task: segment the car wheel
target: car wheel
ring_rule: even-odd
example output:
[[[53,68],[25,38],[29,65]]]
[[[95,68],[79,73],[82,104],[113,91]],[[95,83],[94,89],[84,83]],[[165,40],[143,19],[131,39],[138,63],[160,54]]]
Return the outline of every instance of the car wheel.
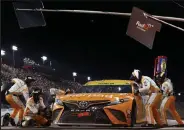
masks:
[[[3,121],[2,126],[8,126],[10,121],[10,114],[8,113],[6,113],[3,118]]]
[[[136,115],[137,113],[136,104],[137,103],[133,102],[131,116],[131,125],[129,126],[133,127],[134,127],[134,126],[136,123]]]

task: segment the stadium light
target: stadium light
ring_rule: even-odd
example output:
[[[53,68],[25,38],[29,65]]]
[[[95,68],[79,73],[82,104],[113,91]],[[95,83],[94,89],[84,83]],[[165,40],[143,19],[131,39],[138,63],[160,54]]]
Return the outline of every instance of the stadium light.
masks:
[[[1,56],[4,56],[5,55],[5,51],[3,50],[1,50]]]
[[[44,63],[47,59],[47,57],[45,56],[40,57],[42,58],[43,62],[43,65]]]
[[[75,72],[73,72],[73,76],[76,77],[77,75],[77,73]]]
[[[1,56],[3,56],[5,55],[5,51],[3,50],[1,50]],[[2,63],[2,57],[1,58],[1,65]]]
[[[12,48],[13,51],[17,51],[18,49],[18,47],[13,45]]]
[[[181,93],[178,93],[178,96],[181,96]]]
[[[13,54],[13,64],[15,67],[15,53],[14,55],[15,51],[18,51],[18,47],[14,45],[12,46]]]
[[[75,72],[73,72],[73,79],[75,83],[75,78],[77,75],[77,73]]]
[[[87,80],[90,81],[91,79],[91,77],[87,77]]]

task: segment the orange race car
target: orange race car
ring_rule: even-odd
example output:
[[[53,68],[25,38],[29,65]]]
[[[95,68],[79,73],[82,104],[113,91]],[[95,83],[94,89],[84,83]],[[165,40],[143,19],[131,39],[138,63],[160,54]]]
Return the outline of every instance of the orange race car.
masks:
[[[143,123],[145,118],[144,110],[144,106],[141,97],[137,94],[135,92],[134,82],[127,80],[102,80],[100,81],[91,81],[87,83],[82,87],[72,94],[62,95],[56,95],[55,102],[53,106],[53,120],[54,124],[59,125],[104,125],[111,126],[115,125],[115,126],[119,125],[126,126],[133,126],[137,123]]]

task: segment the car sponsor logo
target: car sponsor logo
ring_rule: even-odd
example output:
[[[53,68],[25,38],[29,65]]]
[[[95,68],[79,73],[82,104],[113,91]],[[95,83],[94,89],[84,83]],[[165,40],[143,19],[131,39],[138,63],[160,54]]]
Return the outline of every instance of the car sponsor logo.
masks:
[[[81,112],[83,113],[79,113],[78,115],[79,119],[81,117],[89,116],[92,115],[88,112]]]
[[[136,23],[137,28],[145,32],[145,31],[149,30],[149,29],[154,27],[154,25],[150,24],[141,24],[140,20],[139,22],[138,20]]]
[[[85,110],[75,109],[71,109],[71,112],[90,112],[92,110],[87,109]]]
[[[80,101],[78,104],[79,108],[84,109],[88,107],[89,105],[90,104],[86,101]]]
[[[131,110],[127,110],[127,118],[131,118]]]

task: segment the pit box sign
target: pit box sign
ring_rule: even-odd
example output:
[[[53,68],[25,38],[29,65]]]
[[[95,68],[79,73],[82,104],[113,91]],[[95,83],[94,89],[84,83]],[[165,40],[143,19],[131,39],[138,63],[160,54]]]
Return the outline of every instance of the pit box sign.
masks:
[[[132,13],[130,18],[126,34],[132,38],[139,42],[150,49],[154,48],[153,47],[153,43],[155,38],[155,35],[156,31],[160,32],[161,27],[161,23],[158,22],[152,19],[147,17],[144,15],[145,13],[149,15],[151,14],[149,14],[140,9],[136,7],[133,7]]]

